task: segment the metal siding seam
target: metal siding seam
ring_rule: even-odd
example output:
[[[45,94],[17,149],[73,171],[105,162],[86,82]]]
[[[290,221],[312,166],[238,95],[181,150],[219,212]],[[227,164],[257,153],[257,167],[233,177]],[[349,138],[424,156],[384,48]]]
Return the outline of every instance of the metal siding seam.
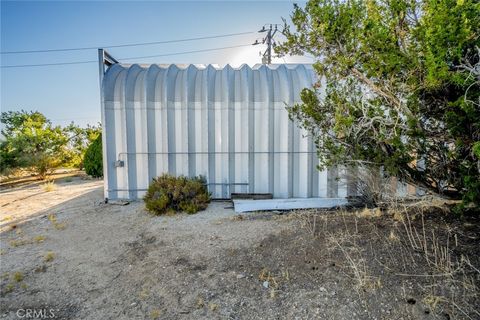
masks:
[[[318,156],[315,142],[313,138],[311,140],[312,147],[311,145],[312,151],[312,168],[313,172],[312,177],[312,197],[319,197],[319,188],[320,170],[318,170],[318,166],[319,160]],[[313,70],[309,68],[306,73],[307,75],[308,87],[312,87],[314,80],[314,75]]]
[[[108,110],[106,107],[107,102],[104,101],[103,105],[104,109],[104,113],[103,132],[102,143],[105,139],[105,155],[104,168],[106,168],[104,173],[105,179],[107,182],[106,192],[104,192],[106,198],[115,198],[116,195],[113,191],[110,195],[108,191],[111,187],[116,187],[116,173],[114,163],[113,161],[106,161],[115,156],[116,149],[114,143],[109,143],[108,141],[115,138],[115,122],[114,115],[115,111],[114,109]],[[113,118],[113,120],[109,119]],[[114,104],[114,102],[111,103]]]
[[[311,143],[312,155],[312,168],[313,172],[312,177],[312,197],[319,197],[319,182],[320,172],[317,167],[319,160],[316,151],[316,146],[314,141],[313,138]]]
[[[122,148],[118,148],[117,153],[122,152],[127,152],[127,117],[126,110],[125,89],[125,85],[128,72],[126,68],[122,71],[121,80],[118,86],[118,96],[121,104],[120,109],[120,125],[116,127],[118,127],[118,131],[116,130],[117,134],[120,130],[120,140],[119,144]],[[129,182],[128,172],[129,166],[127,155],[124,155],[124,167],[120,168],[117,168],[117,189],[123,189],[128,190]],[[129,198],[129,191],[120,191],[123,197]],[[118,184],[120,175],[122,178],[122,184],[120,187]],[[116,160],[116,158],[113,159]]]
[[[300,192],[299,184],[300,166],[300,156],[298,152],[300,143],[300,130],[297,124],[294,122],[295,126],[293,128],[293,159],[292,163],[293,177],[293,197],[301,197]],[[298,88],[301,81],[299,71],[297,66],[295,69],[295,78],[293,82]]]
[[[108,189],[108,177],[110,169],[109,168],[107,153],[107,136],[105,126],[107,122],[106,119],[107,118],[105,105],[106,103],[104,92],[104,76],[107,70],[105,68],[105,55],[103,49],[98,49],[99,69],[99,77],[100,99],[101,118],[102,128],[102,159],[103,173],[105,181],[103,190],[104,198],[109,198]]]
[[[312,173],[311,168],[312,164],[310,160],[311,160],[311,155],[307,153],[303,153],[309,151],[309,146],[310,142],[309,137],[309,133],[303,128],[299,128],[299,149],[302,153],[298,154],[299,160],[299,177],[298,181],[300,197],[309,197],[309,192],[311,192],[311,175]],[[306,80],[306,69],[303,65],[299,65],[298,69],[300,69],[299,86],[300,91],[307,85]]]
[[[248,174],[249,192],[254,194],[255,190],[255,175],[254,156],[255,130],[255,116],[253,108],[254,108],[255,94],[254,90],[255,80],[254,72],[258,72],[250,69],[249,73],[248,82],[248,137],[249,141],[248,154]]]
[[[234,156],[235,148],[235,115],[234,106],[235,90],[234,73],[232,69],[228,65],[228,129],[228,135],[229,133],[228,142],[228,151],[229,167],[228,169],[229,173],[229,177],[228,194],[230,195],[234,191],[235,175],[235,154]]]
[[[313,167],[314,163],[313,146],[311,133],[307,132],[308,135],[306,139],[307,139],[307,151],[311,152],[307,154],[307,192],[306,196],[309,198],[312,197],[313,181],[314,181],[313,176],[315,172],[314,168]],[[308,70],[303,66],[302,67],[304,73],[303,82],[303,83],[302,87],[306,87],[310,85],[309,76]]]
[[[256,71],[259,79],[259,85],[255,85],[254,90],[258,91],[258,101],[255,101],[254,105],[255,117],[256,117],[254,126],[255,130],[254,161],[256,170],[255,179],[255,186],[256,184],[255,192],[268,192],[268,110],[268,82],[266,72],[267,67],[263,65]]]
[[[192,97],[191,105],[192,103],[193,122],[193,126],[195,130],[193,132],[193,149],[195,153],[202,152],[202,129],[204,125],[201,120],[202,120],[202,112],[203,108],[202,97],[202,82],[198,80],[201,79],[202,75],[202,71],[200,68],[196,68],[196,71],[194,77],[192,77],[193,81],[191,84],[193,88],[191,91]],[[193,159],[194,163],[192,175],[197,176],[202,174],[201,170],[203,165],[203,160],[201,155],[195,154],[194,155]]]
[[[169,172],[169,166],[168,143],[168,121],[167,123],[168,115],[168,93],[167,81],[168,72],[169,68],[165,68],[161,70],[161,75],[158,76],[156,82],[156,88],[160,83],[160,98],[159,96],[160,108],[156,111],[159,113],[160,121],[156,126],[160,127],[158,131],[159,135],[157,137],[162,144],[158,147],[160,151],[168,154],[162,154],[159,161],[162,165],[162,174]],[[157,172],[157,176],[160,174]]]
[[[240,192],[249,192],[248,185],[249,179],[248,175],[249,169],[248,153],[249,147],[249,133],[248,129],[249,103],[249,68],[247,65],[243,65],[240,70],[239,78],[241,95],[236,103],[241,106],[238,112],[236,121],[239,125],[236,128],[236,143],[235,147],[236,151],[247,152],[237,156],[236,169],[237,171],[236,178],[238,182],[247,183],[247,186],[240,186]]]
[[[288,125],[288,137],[287,135],[288,143],[288,159],[287,161],[288,179],[287,183],[288,187],[288,198],[292,198],[293,196],[293,154],[294,124],[292,120],[289,120]],[[295,92],[293,82],[293,74],[294,70],[290,69],[288,71],[289,84],[290,96],[290,101],[292,104],[295,103]]]
[[[229,136],[229,121],[229,110],[228,112],[229,104],[229,71],[227,67],[222,68],[222,101],[220,105],[221,124],[220,124],[222,141],[221,146],[221,151],[225,153],[221,155],[222,171],[222,191],[221,198],[226,198],[228,193],[229,165],[225,160],[225,158],[228,162],[229,154],[228,156],[230,140],[228,142]]]
[[[274,116],[274,97],[273,74],[272,69],[269,67],[266,68],[267,81],[267,85],[268,95],[267,93],[268,101],[268,120],[267,120],[269,132],[268,133],[268,148],[269,152],[268,157],[268,192],[274,195],[274,153],[273,155],[274,147],[274,131],[275,127]],[[277,72],[276,70],[273,72]]]
[[[175,128],[174,132],[175,166],[175,175],[185,175],[188,168],[188,153],[184,153],[188,151],[188,142],[185,138],[185,131],[189,129],[184,128],[187,123],[186,115],[188,112],[186,105],[185,88],[185,83],[186,73],[185,69],[179,69],[179,70],[174,81],[174,100],[172,104]],[[188,130],[187,133],[187,140],[188,138]]]
[[[167,70],[166,81],[167,90],[166,91],[167,126],[167,137],[168,167],[168,173],[172,175],[176,175],[176,155],[173,153],[176,151],[175,144],[175,112],[174,108],[176,76],[178,75],[178,69],[175,65],[171,65]],[[170,73],[175,72],[175,76],[172,82],[172,77]]]
[[[228,109],[229,103],[228,68],[224,68],[220,71],[222,75],[221,79],[220,106],[219,111],[216,106],[216,113],[218,110],[220,122],[219,124],[220,136],[220,150],[225,153],[225,143],[227,148],[227,159],[228,157],[228,134],[225,135],[224,129],[226,121],[227,125],[227,129],[228,131],[228,110],[225,112],[224,111],[225,106]],[[225,155],[223,154],[219,155],[220,159],[219,163],[221,168],[220,174],[222,178],[221,182],[221,194],[220,198],[225,198],[227,193],[227,185],[224,184],[229,182],[224,179],[228,179],[228,163],[227,166],[227,177],[225,177],[225,163],[224,161]],[[227,139],[222,139],[223,136]],[[225,117],[226,112],[227,116]],[[218,104],[215,105],[218,106]]]
[[[233,90],[234,94],[232,98],[233,114],[233,122],[234,126],[232,136],[232,140],[234,144],[232,154],[234,165],[232,169],[233,173],[233,179],[235,180],[230,180],[231,183],[237,181],[239,182],[244,180],[241,173],[242,165],[242,155],[237,155],[236,152],[240,152],[242,147],[241,123],[242,119],[243,111],[243,106],[241,103],[243,95],[242,84],[242,78],[243,68],[241,69],[237,69],[233,71],[233,78],[232,82]],[[230,193],[235,192],[235,193],[242,192],[242,186],[232,185],[230,189]]]
[[[188,69],[186,83],[187,88],[186,92],[187,98],[187,118],[188,126],[187,124],[188,138],[188,153],[189,151],[188,160],[188,175],[191,177],[196,175],[195,171],[196,155],[194,154],[195,150],[195,135],[196,131],[195,122],[195,110],[193,110],[195,102],[195,79],[198,71],[195,66],[191,65]]]
[[[155,118],[156,116],[155,99],[156,79],[159,72],[159,68],[155,65],[151,65],[148,69],[144,84],[146,92],[145,95],[146,99],[147,121],[148,153],[148,182],[150,183],[155,176],[157,171],[156,162],[156,147],[158,138],[156,134]]]
[[[117,188],[117,173],[114,164],[116,156],[116,149],[115,132],[116,128],[115,113],[115,97],[118,78],[124,69],[123,67],[115,65],[108,69],[104,76],[101,84],[102,92],[102,124],[103,131],[102,138],[104,157],[103,162],[105,170],[104,175],[105,184],[104,189],[104,196],[110,199],[114,199],[118,197],[118,192],[108,190]],[[111,103],[111,108],[106,106]],[[113,80],[110,80],[112,76],[114,73]]]
[[[274,126],[273,131],[274,140],[273,142],[272,153],[282,151],[288,150],[288,130],[288,117],[286,116],[285,103],[288,103],[289,96],[288,83],[285,66],[282,65],[277,68],[273,74],[273,122]],[[284,162],[288,161],[288,153],[286,154],[273,154],[273,170],[274,174],[273,191],[274,197],[284,197],[288,193],[288,176],[283,168],[287,168]],[[285,182],[286,177],[287,181]]]
[[[125,97],[125,82],[128,71],[127,69],[122,67],[122,70],[117,77],[115,87],[115,101],[114,105],[115,111],[115,116],[120,118],[119,122],[115,124],[115,137],[114,142],[116,150],[110,162],[117,160],[117,153],[126,151],[126,130]],[[120,188],[128,188],[128,180],[127,161],[126,157],[122,159],[119,155],[118,160],[125,160],[125,166],[121,168],[115,168],[116,176],[116,183],[111,187],[117,189]],[[128,198],[129,196],[128,192],[121,192],[115,191],[118,198],[121,194],[121,198]],[[118,106],[115,105],[118,100]],[[120,181],[122,185],[119,185]]]
[[[197,81],[196,85],[197,89],[198,89],[196,93],[198,96],[199,110],[195,112],[197,112],[199,117],[195,119],[197,124],[196,134],[199,134],[196,137],[197,141],[196,146],[197,151],[204,152],[206,154],[202,154],[200,160],[197,157],[196,166],[196,172],[203,175],[207,178],[208,176],[208,110],[207,73],[206,69],[202,69],[197,76]]]
[[[225,120],[223,116],[223,104],[225,103],[224,88],[224,73],[220,70],[215,70],[215,96],[214,100],[213,109],[215,120],[214,125],[215,137],[214,135],[215,150],[214,155],[216,163],[215,168],[215,179],[216,177],[215,186],[215,198],[219,198],[223,197],[224,189],[223,185],[225,176],[224,168],[225,164],[223,160],[224,154],[224,145],[222,137],[223,134],[222,125]]]
[[[308,143],[307,150],[310,154],[307,154],[307,196],[308,198],[312,197],[313,190],[313,181],[314,181],[313,177],[314,173],[313,166],[313,156],[312,139],[310,135],[307,138]]]
[[[129,199],[136,199],[137,179],[136,173],[137,171],[136,154],[135,131],[136,129],[135,124],[135,120],[134,99],[130,97],[134,95],[134,91],[135,80],[137,75],[137,71],[138,65],[134,65],[129,68],[125,82],[125,98],[126,120],[127,142],[127,151],[128,173],[128,179]],[[133,83],[133,91],[132,88],[132,78],[134,78]]]
[[[206,87],[207,94],[208,112],[207,122],[208,124],[208,182],[211,183],[210,188],[210,190],[215,198],[216,185],[213,185],[212,183],[215,183],[215,143],[215,114],[213,108],[214,102],[211,100],[214,99],[215,89],[215,79],[217,75],[215,69],[210,65],[207,69],[207,80],[208,84]]]
[[[144,191],[140,190],[148,188],[148,154],[144,154],[148,151],[149,138],[147,132],[147,117],[145,83],[145,78],[147,70],[142,67],[135,82],[135,89],[134,93],[135,103],[135,111],[138,116],[137,125],[135,126],[140,128],[135,132],[136,136],[136,152],[140,154],[136,156],[137,164],[137,187],[136,198],[139,198],[143,196]]]

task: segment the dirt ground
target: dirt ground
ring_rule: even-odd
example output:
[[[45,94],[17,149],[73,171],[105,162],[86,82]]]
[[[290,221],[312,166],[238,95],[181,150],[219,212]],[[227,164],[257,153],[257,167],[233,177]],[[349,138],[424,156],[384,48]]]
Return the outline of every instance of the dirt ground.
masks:
[[[207,210],[197,214],[155,217],[145,212],[142,201],[123,206],[103,203],[102,181],[67,177],[48,190],[43,184],[30,184],[2,190],[0,194],[1,288],[0,319],[19,319],[18,309],[49,310],[58,319],[480,319],[479,289],[480,283],[479,218],[456,219],[437,210],[421,213],[411,210],[381,213],[374,210],[324,212],[256,213],[236,215],[228,202],[212,202]]]

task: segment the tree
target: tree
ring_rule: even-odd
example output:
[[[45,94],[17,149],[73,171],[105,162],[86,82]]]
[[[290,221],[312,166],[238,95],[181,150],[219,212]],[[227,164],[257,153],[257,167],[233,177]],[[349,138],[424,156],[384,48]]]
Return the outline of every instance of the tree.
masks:
[[[59,166],[63,163],[66,146],[68,140],[59,126],[52,126],[51,122],[42,114],[38,112],[29,112],[23,111],[14,111],[2,112],[0,119],[5,127],[1,132],[5,139],[0,146],[0,152],[2,160],[2,172],[7,168],[28,167],[33,167],[42,179],[53,169]]]
[[[84,158],[84,162],[85,172],[89,175],[96,177],[103,177],[103,160],[102,141],[102,137],[100,133],[96,138],[96,139],[91,142],[86,150]]]
[[[278,54],[310,54],[317,58],[314,68],[319,80],[312,89],[304,89],[301,94],[302,103],[288,107],[290,116],[311,133],[317,144],[321,166],[367,164],[383,167],[386,173],[452,198],[462,198],[464,205],[480,205],[480,2],[470,0],[366,0],[310,0],[303,9],[295,5],[291,18],[295,31],[288,25],[285,32],[287,40],[276,49]]]
[[[68,146],[67,144],[68,153],[66,161],[69,166],[78,168],[83,169],[84,165],[84,158],[87,148],[92,142],[96,140],[101,133],[101,129],[100,125],[96,126],[87,125],[87,128],[82,128],[72,122],[67,126],[63,129],[65,134],[68,138]]]
[[[51,171],[60,166],[66,166],[81,167],[83,162],[83,156],[88,144],[95,139],[96,139],[100,132],[100,128],[96,126],[87,126],[87,128],[81,128],[73,123],[64,128],[57,126],[53,126],[49,120],[41,113],[32,111],[28,112],[23,110],[21,111],[14,111],[2,112],[0,119],[4,126],[2,133],[4,140],[0,144],[0,170],[3,174],[7,169],[24,168],[33,168],[43,180]]]

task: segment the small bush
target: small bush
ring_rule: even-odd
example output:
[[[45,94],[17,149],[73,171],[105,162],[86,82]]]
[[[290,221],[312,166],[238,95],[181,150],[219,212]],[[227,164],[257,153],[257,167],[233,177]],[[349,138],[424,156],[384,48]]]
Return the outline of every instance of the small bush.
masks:
[[[102,138],[101,133],[88,147],[85,153],[84,158],[84,166],[85,172],[89,175],[93,177],[103,177],[103,168],[102,145]]]
[[[176,177],[166,174],[153,179],[144,198],[147,210],[156,215],[166,214],[172,212],[184,211],[190,214],[206,209],[210,200],[210,194],[207,189],[205,178],[201,176],[190,178],[183,176]]]

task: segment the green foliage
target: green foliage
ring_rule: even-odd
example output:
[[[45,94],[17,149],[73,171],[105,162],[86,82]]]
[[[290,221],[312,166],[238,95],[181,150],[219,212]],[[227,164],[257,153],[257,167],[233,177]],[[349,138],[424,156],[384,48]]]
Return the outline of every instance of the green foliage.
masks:
[[[49,120],[41,113],[32,111],[28,112],[23,110],[21,111],[14,111],[2,112],[0,119],[5,128],[1,131],[4,138],[0,143],[0,172],[3,174],[18,168],[33,168],[42,179],[43,179],[56,168],[60,166],[81,167],[83,160],[83,156],[88,142],[96,138],[100,131],[99,127],[89,126],[86,128],[81,128],[71,123],[68,127],[53,126]]]
[[[70,167],[74,167],[82,169],[84,165],[84,156],[88,146],[101,134],[101,130],[100,126],[93,126],[87,125],[87,128],[82,128],[76,125],[73,122],[63,129],[65,134],[68,138],[68,150],[69,150],[66,161],[66,165]]]
[[[156,215],[166,214],[172,212],[184,211],[190,214],[206,209],[210,200],[210,195],[208,191],[205,178],[201,176],[192,178],[188,178],[184,176],[175,177],[167,174],[153,179],[144,198],[147,210]]]
[[[352,165],[360,163],[383,167],[387,173],[441,194],[463,200],[464,206],[480,206],[480,159],[479,155],[480,127],[480,2],[470,0],[423,0],[419,1],[401,0],[378,1],[374,0],[310,0],[303,9],[295,5],[291,19],[296,30],[287,26],[285,43],[275,49],[281,54],[309,54],[317,58],[314,68],[319,77],[313,89],[304,89],[301,95],[302,103],[289,107],[290,116],[315,137],[322,166],[337,164]]]
[[[84,158],[84,166],[85,172],[93,177],[103,177],[103,172],[102,137],[100,133],[96,138],[96,139],[92,141],[86,150]]]
[[[16,112],[10,111],[1,113],[1,121],[5,127],[2,131],[5,140],[0,144],[1,164],[1,168],[2,172],[8,168],[21,167],[33,167],[41,178],[45,178],[50,171],[62,164],[62,157],[66,151],[66,147],[67,139],[58,125],[54,127],[46,117],[38,112],[25,112],[27,111]]]

